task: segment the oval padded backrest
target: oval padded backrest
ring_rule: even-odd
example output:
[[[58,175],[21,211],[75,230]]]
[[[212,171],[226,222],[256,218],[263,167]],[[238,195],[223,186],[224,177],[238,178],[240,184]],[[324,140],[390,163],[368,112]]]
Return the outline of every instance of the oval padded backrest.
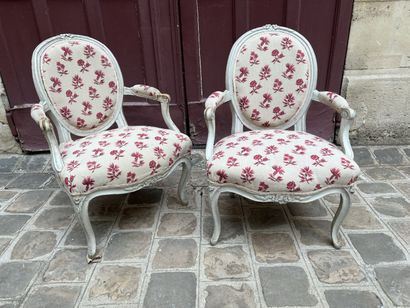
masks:
[[[287,128],[293,125],[302,115],[306,110],[309,104],[316,85],[317,64],[313,49],[306,39],[298,33],[290,29],[282,27],[267,25],[267,26],[251,30],[239,38],[234,45],[230,53],[227,70],[227,87],[231,92],[233,97],[232,101],[236,112],[243,123],[251,129],[270,128]]]
[[[67,34],[54,37],[45,41],[38,46],[33,54],[33,72],[37,90],[42,99],[46,99],[52,112],[65,128],[72,133],[81,136],[108,128],[115,120],[122,107],[123,83],[122,77],[116,60],[108,48],[101,43],[91,38],[84,36]]]

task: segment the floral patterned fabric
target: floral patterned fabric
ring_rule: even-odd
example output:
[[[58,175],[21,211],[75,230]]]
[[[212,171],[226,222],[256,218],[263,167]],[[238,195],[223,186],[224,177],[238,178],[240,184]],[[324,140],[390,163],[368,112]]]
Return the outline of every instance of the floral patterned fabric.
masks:
[[[208,162],[208,177],[210,181],[219,185],[227,183],[241,186],[253,191],[266,192],[310,192],[330,186],[340,187],[353,184],[360,173],[358,165],[353,161],[347,158],[345,154],[334,145],[316,136],[303,132],[298,132],[276,129],[260,131],[251,131],[235,134],[222,139],[215,145],[213,156]]]
[[[256,34],[247,40],[239,49],[234,70],[234,93],[236,93],[239,108],[244,118],[259,127],[276,127],[285,123],[295,116],[301,107],[307,100],[307,91],[310,82],[309,75],[309,61],[306,48],[300,43],[300,39],[280,32],[266,32],[262,34]]]
[[[42,55],[41,69],[44,86],[51,102],[60,116],[61,120],[70,126],[74,127],[79,130],[87,130],[95,128],[112,119],[116,112],[121,106],[117,105],[118,78],[115,71],[111,58],[98,46],[79,40],[65,40],[48,47]]]
[[[87,193],[97,188],[107,186],[112,187],[129,186],[146,180],[151,177],[165,173],[174,163],[177,159],[190,153],[192,145],[191,141],[186,135],[166,129],[144,126],[132,126],[128,127],[115,129],[91,135],[75,141],[61,144],[60,149],[64,164],[64,168],[59,175],[62,181],[72,195]]]

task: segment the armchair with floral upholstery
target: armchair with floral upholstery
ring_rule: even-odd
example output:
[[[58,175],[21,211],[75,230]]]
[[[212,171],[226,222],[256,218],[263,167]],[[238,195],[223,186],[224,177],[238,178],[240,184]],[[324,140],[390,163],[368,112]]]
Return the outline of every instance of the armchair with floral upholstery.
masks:
[[[80,35],[64,34],[47,39],[36,48],[32,58],[32,69],[34,82],[40,101],[31,108],[31,117],[38,123],[46,138],[50,148],[52,165],[60,185],[69,196],[85,232],[88,245],[87,262],[98,261],[100,257],[96,250],[95,236],[89,219],[88,210],[89,202],[94,198],[102,195],[127,193],[141,189],[166,177],[182,164],[183,170],[178,189],[178,193],[182,202],[186,203],[185,187],[191,168],[190,152],[192,144],[188,136],[180,132],[169,115],[169,96],[152,87],[141,85],[124,87],[122,75],[116,59],[106,46],[94,39]],[[145,126],[128,126],[122,110],[123,95],[132,95],[160,102],[161,112],[168,129]],[[73,141],[72,135],[82,137]],[[115,123],[117,128],[108,130]]]
[[[331,236],[334,247],[339,248],[338,235],[341,223],[346,216],[351,204],[350,196],[352,186],[360,174],[360,169],[353,159],[353,153],[349,139],[349,129],[356,114],[343,97],[331,92],[320,92],[315,89],[317,78],[317,66],[315,54],[310,44],[302,35],[290,29],[274,25],[266,25],[243,34],[235,43],[230,52],[226,72],[226,84],[227,90],[214,92],[206,101],[204,113],[209,132],[206,148],[207,171],[210,193],[210,201],[214,222],[214,228],[211,244],[216,244],[220,236],[221,228],[218,200],[220,194],[226,192],[235,193],[255,201],[284,203],[291,202],[307,203],[331,194],[339,194],[341,198],[339,207],[334,217],[331,228]],[[321,138],[306,132],[306,113],[312,99],[332,108],[341,115],[339,138],[343,151],[333,144]],[[215,112],[218,107],[229,101],[233,117],[232,134],[220,140],[215,145]],[[248,127],[249,131],[243,132],[243,126]],[[286,130],[293,126],[295,130]]]

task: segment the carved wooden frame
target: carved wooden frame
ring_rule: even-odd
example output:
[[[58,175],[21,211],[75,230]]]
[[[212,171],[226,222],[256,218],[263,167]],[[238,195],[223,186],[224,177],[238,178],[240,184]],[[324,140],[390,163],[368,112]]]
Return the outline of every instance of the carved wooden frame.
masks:
[[[33,79],[40,102],[32,107],[31,114],[34,121],[38,124],[44,135],[50,148],[51,156],[51,162],[53,169],[57,175],[62,171],[64,164],[59,149],[59,143],[72,141],[71,137],[71,133],[81,136],[85,136],[97,132],[105,131],[108,128],[115,122],[119,128],[128,126],[122,110],[121,102],[124,95],[131,95],[156,101],[160,103],[162,116],[168,128],[176,132],[180,132],[170,117],[169,108],[170,96],[161,92],[156,88],[137,85],[130,87],[124,87],[122,76],[119,66],[114,56],[108,48],[100,42],[92,38],[86,36],[71,34],[62,34],[43,41],[33,52],[32,61],[32,69]],[[112,119],[96,129],[89,130],[85,132],[76,130],[68,127],[59,121],[58,114],[50,100],[44,88],[41,76],[40,62],[42,51],[57,41],[66,40],[68,39],[78,39],[98,46],[106,52],[112,62],[119,80],[118,108],[114,113]],[[87,258],[87,263],[97,262],[101,259],[101,255],[97,252],[95,236],[89,218],[88,208],[90,201],[98,196],[116,194],[123,194],[133,192],[159,181],[167,177],[178,167],[182,165],[183,169],[178,188],[178,196],[183,204],[187,204],[188,200],[184,189],[189,177],[192,168],[191,155],[186,155],[178,158],[170,168],[164,173],[149,178],[142,182],[114,187],[103,187],[93,190],[88,194],[72,195],[61,181],[59,176],[55,176],[60,186],[69,196],[81,224],[85,232],[88,247]],[[53,124],[57,130],[59,139],[55,134]],[[49,116],[45,115],[48,111]]]
[[[330,107],[341,114],[341,124],[339,134],[339,141],[345,154],[353,160],[353,152],[349,138],[349,131],[355,116],[355,111],[349,105],[345,99],[339,96],[335,99],[329,99],[325,92],[314,90],[317,78],[317,64],[313,50],[309,42],[296,31],[275,25],[267,25],[249,31],[244,34],[236,41],[231,50],[228,60],[226,71],[226,91],[220,92],[216,100],[215,96],[208,98],[205,103],[204,117],[208,128],[208,135],[206,147],[206,159],[210,160],[213,154],[215,138],[215,112],[217,108],[226,102],[230,102],[230,107],[232,114],[232,134],[242,132],[244,125],[250,129],[264,130],[269,128],[257,127],[244,118],[238,108],[237,99],[233,91],[233,84],[234,76],[233,69],[240,46],[250,37],[256,34],[271,31],[277,31],[290,34],[298,38],[303,45],[307,47],[308,55],[311,65],[311,82],[312,88],[308,88],[308,93],[299,113],[295,115],[294,119],[276,128],[287,129],[293,125],[296,131],[306,131],[306,115],[311,99],[320,102]],[[239,185],[214,183],[208,179],[209,185],[209,200],[214,222],[213,234],[210,242],[214,246],[218,241],[221,229],[221,223],[218,205],[218,200],[221,193],[234,193],[255,201],[264,202],[276,202],[281,203],[294,202],[307,203],[324,197],[330,194],[339,194],[341,198],[339,206],[332,222],[331,231],[331,239],[335,248],[339,249],[338,235],[341,225],[348,212],[351,205],[351,194],[354,190],[352,186],[338,187],[329,187],[316,191],[304,193],[266,193],[250,190]]]

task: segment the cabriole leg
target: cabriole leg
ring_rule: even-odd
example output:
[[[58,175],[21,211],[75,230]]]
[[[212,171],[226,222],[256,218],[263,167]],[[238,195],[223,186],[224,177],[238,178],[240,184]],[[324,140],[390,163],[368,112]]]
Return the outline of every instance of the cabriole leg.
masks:
[[[340,197],[341,195],[339,206],[332,222],[331,229],[331,234],[333,245],[336,249],[340,249],[342,247],[341,246],[338,239],[339,230],[342,223],[349,211],[351,204],[350,192],[345,189],[344,188],[341,192]]]
[[[87,254],[87,262],[92,263],[101,262],[101,256],[97,254],[96,249],[96,242],[95,235],[92,228],[89,217],[88,209],[89,205],[89,200],[84,199],[78,204],[77,215],[85,233],[88,247]]]
[[[214,189],[210,188],[209,193],[209,199],[210,205],[212,212],[214,224],[213,234],[212,237],[210,241],[211,245],[216,245],[219,239],[221,231],[221,222],[218,204],[219,195],[220,195],[219,189]]]
[[[192,165],[191,161],[189,158],[185,158],[182,163],[183,169],[182,168],[182,173],[178,187],[178,194],[179,198],[182,203],[182,204],[187,205],[188,203],[188,198],[186,192],[186,185],[189,178],[190,172],[191,174]]]

